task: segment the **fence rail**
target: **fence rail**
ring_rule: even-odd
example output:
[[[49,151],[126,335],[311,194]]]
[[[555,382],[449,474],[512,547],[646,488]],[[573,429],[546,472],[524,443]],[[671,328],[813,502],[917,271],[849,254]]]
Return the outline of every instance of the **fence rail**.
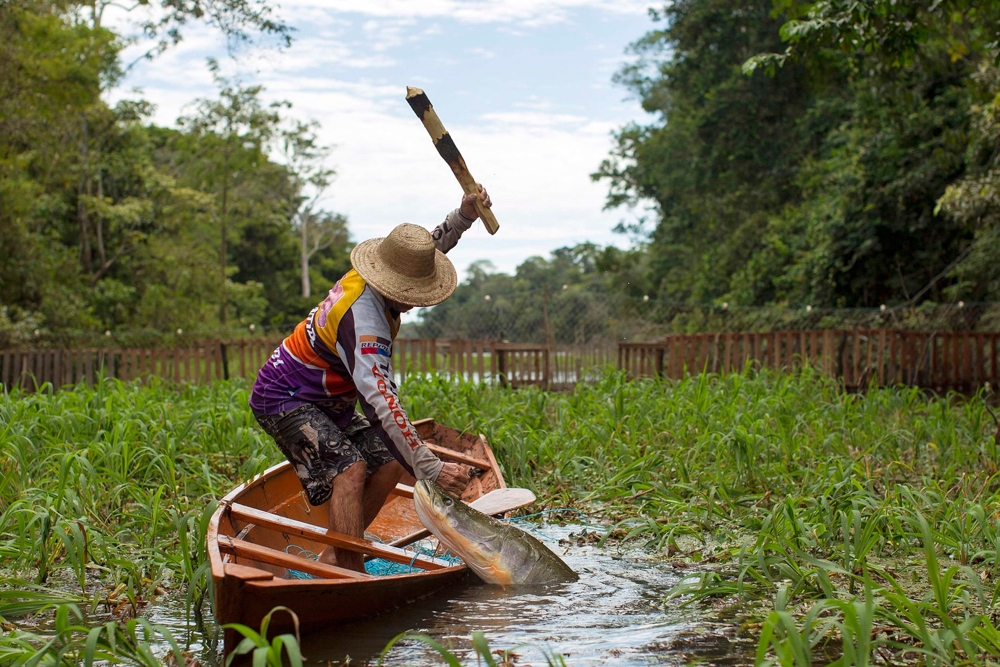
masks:
[[[675,378],[702,371],[728,373],[751,367],[796,370],[808,364],[839,380],[850,390],[870,385],[906,384],[940,390],[972,391],[986,383],[997,385],[1000,333],[951,332],[953,333],[880,330],[830,330],[672,335],[654,343],[621,343],[617,346],[520,344],[483,340],[437,339],[397,339],[393,346],[393,366],[399,382],[414,374],[432,372],[476,382],[561,389],[594,379],[609,365],[625,370],[630,378],[657,376]],[[91,385],[98,376],[144,380],[154,375],[171,381],[200,383],[228,377],[253,378],[280,341],[259,340],[230,343],[213,341],[189,348],[167,349],[60,349],[0,351],[0,384],[33,392],[46,385],[56,388],[83,382]]]
[[[514,386],[534,385],[546,388],[564,388],[596,377],[605,366],[614,365],[617,351],[611,345],[562,345],[551,347],[546,345],[509,343],[484,340],[439,339],[397,339],[393,345],[393,368],[401,381],[408,375],[433,371],[475,382],[499,382]]]
[[[125,381],[146,379],[155,376],[176,382],[202,383],[230,377],[253,377],[280,341],[261,340],[230,343],[219,341],[206,342],[193,347],[164,349],[102,349],[98,348],[68,349],[9,350],[0,352],[0,382],[4,387],[35,391],[47,384],[56,389],[82,382],[91,385],[100,376],[117,378]]]
[[[281,340],[236,342],[210,341],[193,347],[170,349],[49,349],[0,351],[0,382],[4,387],[35,391],[46,385],[56,389],[83,382],[89,385],[99,376],[130,380],[144,380],[156,376],[176,382],[204,383],[217,379],[236,377],[252,379]],[[543,345],[502,343],[494,341],[447,339],[397,339],[393,346],[393,365],[398,381],[415,373],[435,372],[475,382],[504,383],[513,386],[533,385],[548,388],[564,388],[597,376],[601,367],[614,364],[615,348],[607,346],[579,345],[563,346],[553,349]]]
[[[725,373],[741,370],[748,364],[755,367],[794,370],[807,364],[841,380],[847,389],[861,389],[872,383],[878,385],[903,384],[940,390],[972,391],[988,382],[995,387],[998,381],[998,344],[1000,333],[956,332],[924,332],[877,329],[873,330],[830,330],[674,335],[655,343],[620,343],[618,353],[618,367],[627,371],[630,377],[657,376],[676,378],[703,371]]]

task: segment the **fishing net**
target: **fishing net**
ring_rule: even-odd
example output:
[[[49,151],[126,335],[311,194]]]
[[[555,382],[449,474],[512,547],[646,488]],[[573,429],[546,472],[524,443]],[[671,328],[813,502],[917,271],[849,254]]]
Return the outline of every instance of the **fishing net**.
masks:
[[[290,544],[285,548],[285,552],[293,556],[297,556],[311,560],[318,560],[318,554],[294,544]],[[294,579],[315,579],[316,577],[308,573],[288,568],[287,573],[288,577]]]
[[[388,561],[380,558],[376,558],[366,561],[365,566],[366,572],[374,576],[387,576],[424,571],[412,564],[418,556],[434,557],[454,565],[462,564],[462,559],[452,555],[447,551],[443,554],[436,554],[437,545],[427,540],[422,540],[405,548],[408,552],[412,552],[413,556],[409,564]]]

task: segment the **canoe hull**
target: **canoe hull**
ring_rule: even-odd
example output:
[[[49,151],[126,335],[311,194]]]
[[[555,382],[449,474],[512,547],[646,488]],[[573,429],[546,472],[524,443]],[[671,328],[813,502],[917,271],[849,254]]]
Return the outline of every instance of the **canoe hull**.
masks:
[[[327,507],[310,507],[290,465],[285,461],[232,491],[222,500],[208,527],[208,546],[215,595],[214,612],[218,624],[240,623],[257,631],[265,615],[275,607],[286,606],[297,615],[301,632],[312,632],[344,622],[391,611],[465,580],[469,573],[464,564],[384,577],[291,579],[288,570],[271,562],[255,561],[226,550],[226,545],[235,540],[273,554],[294,554],[304,550],[318,554],[325,546],[302,537],[240,521],[236,511],[228,511],[233,505],[254,507],[275,516],[327,528]],[[485,438],[455,431],[427,419],[413,423],[424,440],[464,458],[483,462],[482,474],[475,479],[462,499],[469,502],[490,491],[507,486]],[[422,529],[405,486],[400,486],[389,498],[367,532],[385,544],[411,535]],[[290,614],[278,612],[271,619],[269,634],[294,631]],[[240,637],[234,630],[225,631],[225,652],[232,651]],[[411,485],[414,480],[406,475],[401,485]]]
[[[337,583],[326,580],[288,580],[275,578],[267,581],[249,581],[239,576],[231,576],[216,584],[217,596],[220,592],[224,598],[215,600],[220,613],[228,619],[224,623],[238,622],[257,630],[263,617],[277,606],[289,607],[299,619],[300,631],[304,634],[331,628],[339,623],[386,613],[465,581],[470,575],[465,565],[432,572],[394,577],[380,577],[373,581]],[[273,615],[269,627],[269,635],[295,631],[289,614],[278,612]],[[226,652],[232,650],[240,638],[234,630],[225,630]]]

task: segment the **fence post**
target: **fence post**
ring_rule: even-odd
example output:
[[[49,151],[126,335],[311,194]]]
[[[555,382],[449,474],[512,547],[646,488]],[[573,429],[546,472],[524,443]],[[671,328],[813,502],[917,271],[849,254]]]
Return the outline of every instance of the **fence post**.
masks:
[[[973,343],[971,335],[967,332],[962,333],[964,353],[965,356],[964,363],[965,376],[963,384],[963,390],[966,391],[970,390],[973,383],[972,370]]]
[[[223,342],[219,341],[219,346],[222,368],[222,376],[224,380],[229,380],[229,374],[227,350],[227,345]]]
[[[486,383],[486,370],[483,364],[483,358],[486,354],[486,342],[479,340],[476,345],[478,361],[479,375],[479,382]]]
[[[990,373],[994,391],[997,391],[997,385],[1000,380],[998,377],[998,365],[997,361],[998,345],[998,339],[1000,339],[1000,335],[996,334],[992,334],[990,337],[990,346],[991,368]]]
[[[510,383],[507,372],[507,351],[498,346],[494,349],[497,357],[497,371],[499,375],[500,381],[503,386],[509,387]]]
[[[861,337],[859,329],[855,329],[850,333],[853,337],[852,362],[852,381],[856,389],[860,389],[860,360],[861,352],[860,343]]]

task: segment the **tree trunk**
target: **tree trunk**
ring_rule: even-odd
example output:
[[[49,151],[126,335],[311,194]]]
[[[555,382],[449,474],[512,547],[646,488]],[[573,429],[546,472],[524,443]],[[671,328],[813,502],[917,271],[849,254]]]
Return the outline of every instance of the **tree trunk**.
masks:
[[[102,267],[108,265],[107,257],[103,235],[103,225],[100,215],[95,219],[96,235],[96,239],[98,251]],[[98,199],[103,198],[103,185],[101,177],[99,172],[98,179]],[[90,187],[88,183],[88,196],[90,193]]]
[[[222,193],[221,216],[220,264],[221,277],[221,297],[219,317],[221,325],[226,325],[227,315],[227,292],[226,283],[227,245],[226,247],[228,189],[229,181],[229,154],[227,149],[224,164],[223,187]]]
[[[308,219],[305,215],[300,218],[300,251],[301,279],[302,297],[311,297],[311,288],[309,272],[309,263],[310,255],[308,247],[308,227],[307,229]]]
[[[81,243],[80,253],[81,263],[85,273],[91,273],[91,268],[92,252],[90,242],[89,228],[90,226],[86,207],[81,198],[78,197],[78,221],[81,233],[80,245]],[[78,191],[81,196],[86,192],[85,182],[81,182]]]
[[[90,225],[87,209],[81,198],[84,194],[90,194],[90,187],[87,121],[84,113],[81,119],[81,139],[80,143],[83,171],[78,191],[78,209],[77,214],[81,232],[81,262],[86,273],[91,273],[92,251],[90,243],[90,235],[89,231]]]

